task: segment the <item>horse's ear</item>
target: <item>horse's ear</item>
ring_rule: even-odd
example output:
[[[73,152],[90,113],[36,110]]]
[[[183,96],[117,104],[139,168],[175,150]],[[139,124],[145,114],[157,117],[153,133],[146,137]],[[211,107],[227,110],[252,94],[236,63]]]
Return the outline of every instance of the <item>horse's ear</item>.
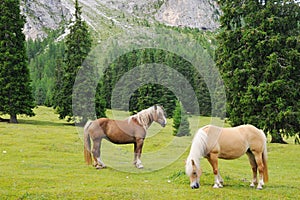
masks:
[[[138,121],[136,117],[132,116],[131,119],[133,122],[138,123]]]
[[[156,111],[157,109],[157,105],[155,103],[154,108]]]
[[[190,161],[192,162],[192,166],[195,166],[195,163],[193,159]]]

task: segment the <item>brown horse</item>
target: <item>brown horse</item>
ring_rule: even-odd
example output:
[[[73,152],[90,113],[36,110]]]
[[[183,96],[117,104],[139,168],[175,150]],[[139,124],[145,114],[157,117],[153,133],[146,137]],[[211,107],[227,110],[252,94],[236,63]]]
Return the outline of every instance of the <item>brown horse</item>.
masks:
[[[266,137],[263,131],[251,125],[243,125],[231,128],[222,128],[210,125],[207,125],[198,130],[198,131],[194,137],[189,155],[186,162],[186,173],[190,178],[190,185],[192,189],[199,188],[199,181],[202,172],[200,166],[200,158],[203,157],[207,158],[212,167],[215,179],[213,188],[219,188],[223,187],[223,180],[218,169],[218,158],[225,159],[235,159],[240,157],[246,153],[249,159],[253,174],[253,178],[250,186],[254,187],[257,182],[257,170],[258,168],[260,181],[258,183],[257,189],[262,189],[264,182],[268,182],[267,158]]]
[[[144,110],[143,110],[132,116],[124,120],[114,120],[106,118],[100,118],[94,121],[88,121],[84,128],[84,152],[85,160],[88,164],[92,164],[92,158],[91,153],[92,153],[94,161],[94,165],[97,169],[104,168],[105,166],[101,159],[100,154],[101,142],[103,138],[104,138],[116,144],[127,144],[134,143],[134,165],[138,168],[144,168],[140,159],[142,151],[143,144],[146,136],[146,132],[152,123],[154,121],[158,123],[163,127],[167,124],[165,113],[162,107],[156,105]],[[93,148],[91,152],[91,144],[90,138],[93,142]]]

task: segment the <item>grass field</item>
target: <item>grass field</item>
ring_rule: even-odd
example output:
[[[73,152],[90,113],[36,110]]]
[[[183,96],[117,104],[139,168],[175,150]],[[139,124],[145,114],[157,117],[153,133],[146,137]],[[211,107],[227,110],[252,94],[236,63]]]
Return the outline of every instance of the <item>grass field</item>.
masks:
[[[292,144],[285,145],[275,144],[268,144],[268,151],[269,181],[261,192],[249,187],[249,183],[251,176],[251,170],[246,156],[233,161],[220,160],[220,169],[225,182],[224,189],[212,189],[213,177],[211,168],[205,159],[201,159],[201,165],[204,172],[200,180],[201,186],[198,190],[189,189],[189,181],[184,172],[184,161],[187,156],[192,137],[173,138],[172,133],[172,123],[170,119],[168,126],[163,129],[156,125],[150,128],[149,137],[145,141],[142,158],[145,168],[141,170],[135,169],[132,164],[132,145],[115,146],[107,142],[103,143],[103,161],[110,167],[97,171],[93,167],[85,165],[83,158],[83,145],[80,130],[70,124],[58,119],[51,108],[41,107],[35,109],[36,116],[31,118],[19,116],[19,124],[0,123],[0,199],[300,199],[300,159],[299,154],[300,146]],[[210,122],[210,118],[202,118],[190,117],[191,123],[201,126]],[[193,126],[192,134],[197,127]],[[157,159],[157,155],[162,156]]]

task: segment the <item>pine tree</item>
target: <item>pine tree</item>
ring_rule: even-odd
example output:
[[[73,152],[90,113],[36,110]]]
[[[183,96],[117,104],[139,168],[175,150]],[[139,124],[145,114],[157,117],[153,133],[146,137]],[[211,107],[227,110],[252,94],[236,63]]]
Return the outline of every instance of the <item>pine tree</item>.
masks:
[[[54,77],[54,84],[53,99],[52,98],[53,106],[54,108],[59,109],[60,103],[61,103],[60,100],[63,95],[62,90],[63,83],[64,67],[64,63],[62,59],[57,59],[56,61]]]
[[[97,90],[96,92],[95,103],[96,109],[95,107],[96,113],[96,117],[98,118],[102,117],[106,117],[106,110],[105,91],[104,83],[103,83],[101,79],[98,84]]]
[[[76,76],[86,58],[91,50],[92,42],[91,36],[89,32],[87,24],[82,20],[81,15],[81,6],[80,8],[77,0],[75,2],[75,19],[74,24],[70,28],[70,34],[66,37],[65,46],[66,44],[65,58],[64,62],[65,62],[63,73],[64,73],[62,86],[60,94],[62,94],[57,98],[55,103],[57,111],[59,115],[59,118],[63,119],[67,117],[68,122],[73,118],[74,118],[72,108],[72,94]],[[81,105],[75,105],[76,107]]]
[[[225,1],[219,1],[224,14],[221,19],[222,30],[219,35],[219,46],[216,54],[217,58],[217,64],[222,74],[227,90],[227,111],[232,125],[237,125],[246,123],[250,123],[263,129],[272,136],[272,142],[284,142],[281,135],[291,136],[300,131],[300,108],[299,104],[300,90],[299,92],[300,58],[299,35],[300,5],[292,1],[277,1],[273,0],[265,1],[258,1],[254,0],[244,1],[237,0],[233,1]]]
[[[25,36],[22,31],[25,23],[25,18],[20,13],[20,8],[19,1],[13,0],[2,0],[0,3],[0,53],[0,102],[0,113],[9,114],[11,123],[18,123],[17,116],[19,114],[24,114],[29,116],[33,116],[34,101],[30,84],[31,81],[28,66],[28,59],[26,54],[25,41]]]
[[[173,135],[176,136],[189,136],[190,134],[189,124],[188,117],[185,110],[180,101],[176,101],[176,106],[173,115]]]

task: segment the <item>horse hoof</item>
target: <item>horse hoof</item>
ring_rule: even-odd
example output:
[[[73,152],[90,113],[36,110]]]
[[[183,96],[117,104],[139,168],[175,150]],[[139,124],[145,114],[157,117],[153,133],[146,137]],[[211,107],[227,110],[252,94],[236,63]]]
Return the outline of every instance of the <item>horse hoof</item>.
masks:
[[[223,185],[221,184],[214,184],[213,188],[223,188]]]
[[[135,166],[139,169],[143,169],[144,168],[142,164],[140,164]]]
[[[262,190],[264,188],[260,187],[255,188],[258,190]]]
[[[107,167],[102,165],[98,165],[94,167],[98,170],[105,168]]]

